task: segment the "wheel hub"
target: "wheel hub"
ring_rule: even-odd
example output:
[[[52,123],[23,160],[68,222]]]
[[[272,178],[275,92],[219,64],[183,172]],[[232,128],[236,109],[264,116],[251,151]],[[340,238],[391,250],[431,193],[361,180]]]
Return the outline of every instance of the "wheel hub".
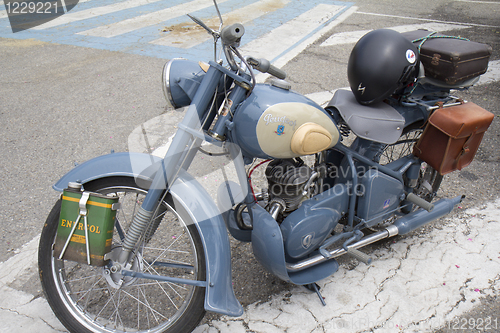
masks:
[[[117,289],[123,286],[127,286],[132,284],[138,279],[130,276],[125,276],[120,272],[123,270],[138,272],[143,272],[143,268],[142,255],[139,253],[134,253],[132,254],[134,258],[132,261],[124,266],[116,261],[121,253],[121,245],[111,250],[110,254],[108,255],[109,261],[107,265],[102,268],[102,274],[110,286]]]

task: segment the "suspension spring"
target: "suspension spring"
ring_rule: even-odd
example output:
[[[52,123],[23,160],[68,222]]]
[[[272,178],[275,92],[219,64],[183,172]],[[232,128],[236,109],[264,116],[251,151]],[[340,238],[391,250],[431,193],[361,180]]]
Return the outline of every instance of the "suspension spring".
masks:
[[[136,245],[151,219],[153,215],[153,212],[147,211],[140,207],[137,212],[134,218],[123,242],[123,249],[129,252],[133,250],[134,246]]]
[[[339,131],[343,137],[347,137],[349,136],[351,131],[349,127],[346,123],[342,122],[339,125]]]

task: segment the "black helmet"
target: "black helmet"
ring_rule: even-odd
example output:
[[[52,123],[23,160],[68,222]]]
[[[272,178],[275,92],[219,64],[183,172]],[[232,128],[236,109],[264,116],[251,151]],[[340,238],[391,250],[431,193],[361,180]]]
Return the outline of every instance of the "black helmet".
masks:
[[[385,29],[380,29],[369,32],[365,35],[357,42],[352,51],[348,63],[348,78],[352,92],[353,92],[358,102],[364,105],[373,104],[381,101],[414,81],[418,74],[419,64],[419,56],[418,51],[412,42],[396,31]]]

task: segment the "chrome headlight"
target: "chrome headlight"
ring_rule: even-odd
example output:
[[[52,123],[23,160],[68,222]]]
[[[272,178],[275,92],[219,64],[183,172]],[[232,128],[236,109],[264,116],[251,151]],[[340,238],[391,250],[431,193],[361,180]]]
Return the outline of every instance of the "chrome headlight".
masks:
[[[164,65],[162,76],[162,83],[164,95],[168,104],[174,108],[178,108],[186,106],[190,104],[205,74],[205,73],[197,62],[179,58],[174,58]]]

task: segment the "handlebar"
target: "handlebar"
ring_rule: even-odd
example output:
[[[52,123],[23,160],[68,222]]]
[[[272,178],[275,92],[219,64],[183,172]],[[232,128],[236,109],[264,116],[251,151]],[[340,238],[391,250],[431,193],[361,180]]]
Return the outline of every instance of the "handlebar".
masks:
[[[267,59],[260,58],[262,59],[256,59],[248,56],[247,60],[250,65],[254,68],[258,70],[263,73],[268,73],[280,79],[285,79],[287,75],[286,72],[277,67],[273,66]]]
[[[227,50],[226,47],[238,48],[241,38],[245,34],[245,29],[243,25],[239,23],[234,23],[234,24],[224,27],[220,33],[220,37],[225,48],[226,57],[232,68],[237,68],[231,55]],[[272,65],[268,60],[264,59],[256,59],[248,56],[247,61],[253,68],[258,70],[263,73],[268,73],[280,79],[286,79],[286,72]]]

